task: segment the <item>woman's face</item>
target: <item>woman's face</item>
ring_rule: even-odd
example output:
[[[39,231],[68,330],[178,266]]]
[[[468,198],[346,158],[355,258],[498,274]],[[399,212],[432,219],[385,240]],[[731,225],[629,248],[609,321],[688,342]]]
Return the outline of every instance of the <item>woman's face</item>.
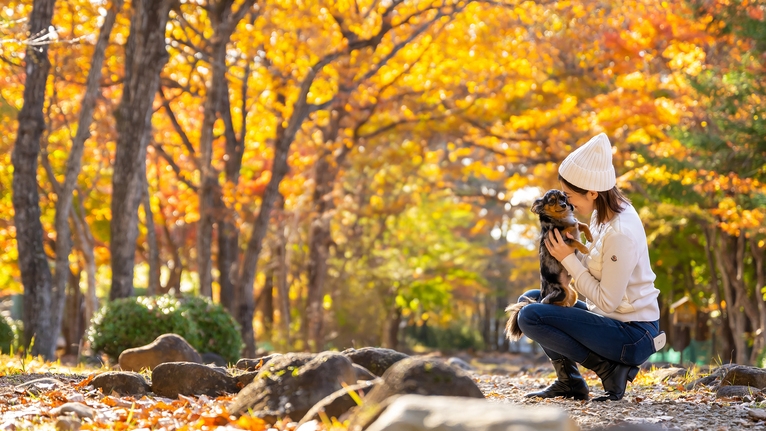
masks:
[[[562,189],[566,194],[570,202],[574,207],[576,212],[581,215],[586,217],[590,217],[595,207],[594,203],[598,195],[595,191],[589,191],[584,194],[580,194],[572,190],[562,183],[560,183]]]

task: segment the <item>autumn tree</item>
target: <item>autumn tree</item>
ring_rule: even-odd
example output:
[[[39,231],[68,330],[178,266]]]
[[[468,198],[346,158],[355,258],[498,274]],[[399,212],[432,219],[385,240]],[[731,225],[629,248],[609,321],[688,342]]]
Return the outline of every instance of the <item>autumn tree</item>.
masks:
[[[25,59],[27,75],[24,88],[24,104],[18,116],[18,129],[12,157],[14,169],[13,188],[14,223],[16,228],[19,263],[23,284],[25,288],[24,303],[24,333],[25,343],[33,342],[31,353],[50,359],[54,358],[59,326],[49,311],[56,307],[64,293],[52,284],[52,278],[43,244],[43,230],[40,220],[40,214],[37,175],[38,159],[40,151],[40,140],[45,124],[43,113],[49,68],[48,47],[51,36],[49,30],[56,0],[35,0],[29,20],[29,34]]]
[[[114,162],[113,187],[111,207],[111,237],[110,248],[112,263],[112,284],[110,292],[110,299],[130,296],[133,291],[133,284],[136,242],[138,235],[138,208],[143,198],[146,167],[146,151],[152,128],[153,103],[159,87],[160,73],[168,58],[165,46],[165,31],[172,0],[151,1],[147,0],[132,1],[132,13],[130,33],[125,51],[125,63],[122,98],[116,114],[118,137]]]

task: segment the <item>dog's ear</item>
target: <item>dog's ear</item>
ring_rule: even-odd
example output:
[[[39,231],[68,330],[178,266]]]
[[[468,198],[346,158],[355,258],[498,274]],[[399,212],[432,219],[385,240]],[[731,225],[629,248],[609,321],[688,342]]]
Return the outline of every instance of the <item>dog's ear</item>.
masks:
[[[543,213],[544,200],[543,198],[539,198],[534,201],[534,202],[531,208],[532,212],[539,215]]]

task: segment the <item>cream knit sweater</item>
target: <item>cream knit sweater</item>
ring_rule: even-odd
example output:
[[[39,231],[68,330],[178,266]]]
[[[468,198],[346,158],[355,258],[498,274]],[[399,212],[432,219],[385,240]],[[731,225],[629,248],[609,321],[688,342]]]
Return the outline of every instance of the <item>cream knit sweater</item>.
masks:
[[[642,223],[633,205],[626,204],[622,213],[616,215],[608,222],[600,226],[596,225],[596,211],[592,215],[590,229],[593,235],[593,242],[587,244],[589,254],[579,258],[574,254],[569,255],[561,263],[573,278],[575,289],[586,297],[589,311],[624,322],[637,321],[654,321],[659,319],[660,313],[657,298],[660,292],[654,286],[655,275],[651,269],[646,236]]]

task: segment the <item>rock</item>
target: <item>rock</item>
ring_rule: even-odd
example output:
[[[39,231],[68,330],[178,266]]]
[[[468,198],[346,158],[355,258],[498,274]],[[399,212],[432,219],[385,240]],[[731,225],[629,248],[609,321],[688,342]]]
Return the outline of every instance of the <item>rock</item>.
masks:
[[[685,385],[685,390],[691,390],[697,387],[702,386],[714,386],[718,385],[718,383],[720,376],[713,375],[709,375],[698,379]]]
[[[185,362],[202,363],[202,357],[184,338],[176,334],[163,334],[155,339],[152,343],[144,346],[128,349],[122,352],[119,357],[119,361],[120,369],[126,371],[139,371],[146,368],[150,370],[163,363],[174,362]]]
[[[445,361],[438,359],[423,359],[414,357],[406,359],[395,364],[382,376],[383,384],[375,388],[369,395],[368,400],[372,402],[381,402],[386,398],[393,395],[415,394],[420,395],[434,395],[477,398],[484,398],[482,393],[469,374],[448,365]]]
[[[158,365],[152,372],[152,391],[157,395],[169,398],[177,398],[179,394],[184,395],[201,395],[216,396],[226,393],[237,393],[239,390],[236,379],[211,367],[197,363],[185,362],[173,362]]]
[[[766,388],[766,370],[750,366],[735,366],[728,370],[722,379],[720,385],[725,386],[729,385],[748,386],[759,389],[762,389]]]
[[[766,421],[766,410],[758,408],[754,409],[748,409],[748,416],[753,419],[755,420],[762,421]]]
[[[354,363],[360,365],[368,370],[377,376],[382,376],[385,371],[392,365],[410,356],[403,353],[390,349],[371,347],[366,347],[359,349],[347,349],[341,353],[350,359]]]
[[[95,415],[95,410],[87,405],[79,403],[66,403],[58,407],[50,410],[50,416],[57,416],[66,414],[70,413],[74,413],[78,417],[82,419],[84,418],[93,419]]]
[[[217,366],[226,367],[228,364],[227,360],[221,356],[215,353],[211,352],[206,352],[201,354],[202,363],[208,365],[213,364]]]
[[[425,359],[412,357],[402,360],[391,366],[382,377],[383,382],[372,390],[365,399],[364,404],[354,411],[351,416],[349,429],[365,429],[372,419],[377,417],[384,402],[387,398],[397,395],[405,395],[409,394],[429,396],[443,396],[473,398],[484,398],[484,396],[470,375],[461,370],[451,366],[441,359]]]
[[[254,371],[259,370],[262,365],[264,365],[271,360],[282,355],[278,353],[273,354],[254,359],[245,359],[245,358],[238,360],[236,364],[236,368],[248,371]]]
[[[313,420],[321,420],[320,413],[324,413],[327,418],[334,418],[338,419],[352,408],[358,405],[357,400],[349,394],[352,391],[356,393],[356,398],[361,400],[368,393],[377,385],[382,383],[382,379],[376,377],[376,380],[366,381],[350,386],[344,388],[326,397],[312,407],[300,421],[299,426]]]
[[[447,360],[447,363],[453,366],[463,370],[466,371],[472,371],[476,370],[476,368],[465,361],[459,358],[455,357],[452,357]]]
[[[716,392],[716,398],[739,398],[753,400],[764,399],[763,394],[761,390],[753,387],[740,385],[721,385]]]
[[[378,377],[362,366],[358,364],[352,364],[353,367],[356,372],[357,376],[357,380],[365,380],[365,381],[377,379]]]
[[[57,419],[55,423],[55,429],[58,431],[79,431],[82,424],[80,420],[74,417],[69,416],[65,416]]]
[[[64,383],[59,380],[52,378],[40,378],[23,383],[16,386],[17,391],[26,392],[33,396],[40,396],[42,393],[56,389],[64,385]]]
[[[356,373],[350,361],[344,355],[333,352],[324,352],[315,356],[310,354],[290,353],[275,358],[263,365],[257,377],[237,395],[227,409],[232,414],[243,413],[250,410],[252,415],[273,424],[278,418],[288,416],[296,420],[303,417],[316,404],[326,397],[341,389],[345,385],[356,385]]]
[[[685,377],[688,373],[687,369],[683,368],[675,367],[671,367],[667,368],[663,368],[657,369],[650,374],[662,381]]]
[[[382,413],[364,430],[369,431],[397,431],[401,430],[414,431],[483,431],[506,430],[533,431],[575,431],[579,429],[574,421],[561,409],[546,406],[524,407],[493,403],[481,399],[438,396],[403,395],[390,398],[385,401]],[[360,431],[364,428],[348,427],[350,431]]]
[[[113,390],[122,396],[135,395],[143,395],[150,391],[150,387],[143,375],[133,372],[105,372],[94,377],[89,385],[95,388],[100,388],[103,394],[111,394]]]

